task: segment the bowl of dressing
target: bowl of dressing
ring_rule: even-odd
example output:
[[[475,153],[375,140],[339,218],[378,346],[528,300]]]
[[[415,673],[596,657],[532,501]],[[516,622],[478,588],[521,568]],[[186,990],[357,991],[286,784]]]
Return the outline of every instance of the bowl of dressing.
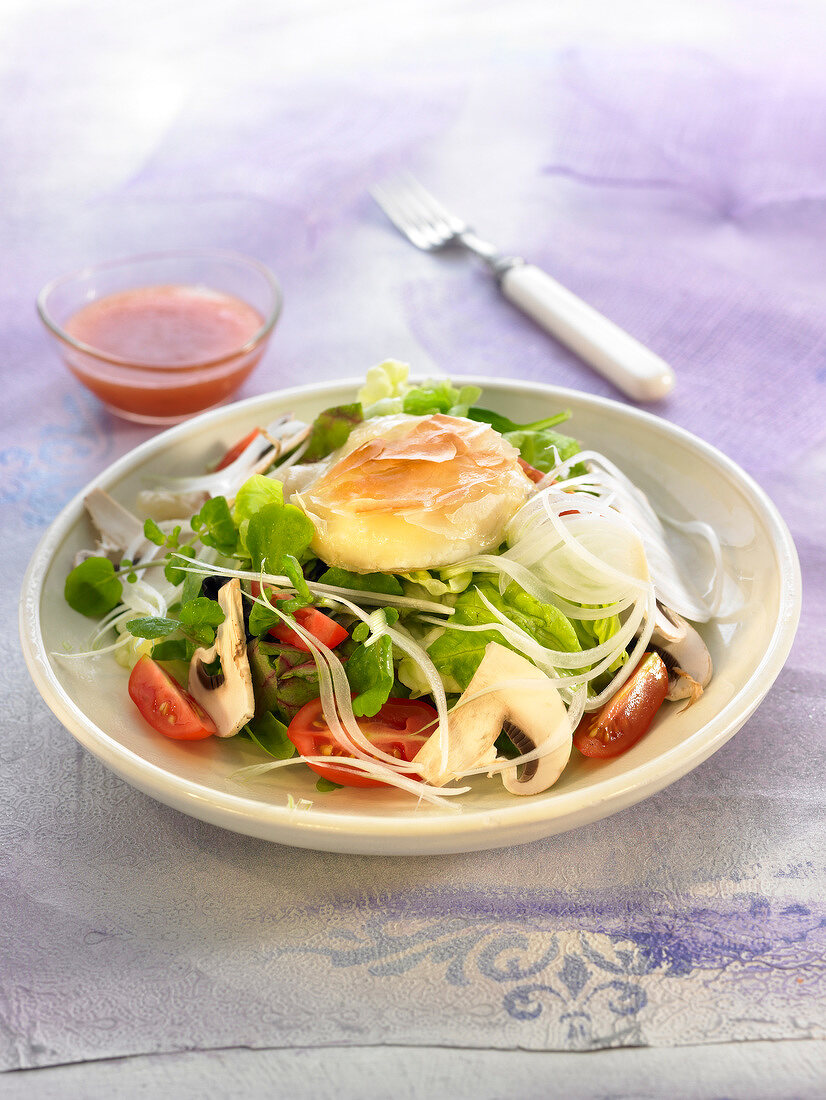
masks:
[[[44,287],[37,299],[37,311],[71,373],[117,415],[136,422],[163,425],[174,424],[225,401],[239,388],[261,359],[281,310],[282,294],[276,278],[266,266],[256,260],[224,250],[190,249],[141,255],[91,266],[55,279]]]

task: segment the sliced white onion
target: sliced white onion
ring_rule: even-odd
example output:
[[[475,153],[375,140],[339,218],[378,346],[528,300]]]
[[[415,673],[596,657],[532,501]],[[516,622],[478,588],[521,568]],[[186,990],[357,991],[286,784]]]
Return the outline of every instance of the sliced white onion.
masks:
[[[436,788],[403,775],[389,774],[374,761],[368,760],[361,760],[351,757],[319,756],[299,756],[283,760],[275,760],[239,769],[230,777],[237,780],[253,779],[270,771],[285,767],[306,763],[329,766],[350,770],[355,774],[363,774],[416,796],[421,800],[459,811],[462,807],[449,802],[450,796],[459,796],[468,792],[471,788],[466,786],[457,788]]]

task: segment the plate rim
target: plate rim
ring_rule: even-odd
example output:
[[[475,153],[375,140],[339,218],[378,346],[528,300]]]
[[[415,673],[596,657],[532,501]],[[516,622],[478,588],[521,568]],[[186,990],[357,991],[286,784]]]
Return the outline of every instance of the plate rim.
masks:
[[[547,814],[547,800],[515,799],[513,804],[470,813],[425,817],[409,812],[385,816],[353,812],[343,816],[315,806],[311,814],[225,792],[174,774],[127,748],[88,718],[58,681],[43,643],[40,614],[43,583],[50,562],[82,513],[83,499],[94,488],[117,481],[155,454],[228,418],[277,403],[359,387],[364,381],[358,377],[290,387],[256,395],[204,413],[148,439],[114,461],[86,484],[61,510],[39,540],[25,572],[20,592],[19,625],[23,654],[32,679],[43,700],[76,740],[127,782],[160,801],[211,823],[269,840],[298,846],[357,852],[375,850],[375,842],[383,839],[400,843],[397,853],[436,853],[439,839],[445,852],[518,843],[518,838],[485,843],[485,831],[517,833],[535,827],[531,839],[602,819],[661,790],[692,770],[728,741],[751,716],[777,678],[791,649],[800,616],[802,587],[799,559],[790,531],[770,497],[750,475],[715,446],[656,414],[603,397],[542,382],[461,374],[461,381],[491,390],[537,394],[639,421],[698,450],[748,497],[753,508],[771,531],[773,552],[781,581],[778,611],[768,647],[741,689],[704,725],[685,740],[624,774],[599,780],[584,789],[556,794],[553,814]]]

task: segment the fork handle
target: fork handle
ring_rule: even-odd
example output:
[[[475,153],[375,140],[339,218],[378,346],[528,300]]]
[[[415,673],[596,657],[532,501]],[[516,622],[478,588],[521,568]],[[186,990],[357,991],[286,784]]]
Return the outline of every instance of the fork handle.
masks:
[[[536,266],[514,260],[500,272],[500,285],[505,297],[626,394],[638,401],[656,401],[670,393],[675,381],[674,371],[662,359]]]

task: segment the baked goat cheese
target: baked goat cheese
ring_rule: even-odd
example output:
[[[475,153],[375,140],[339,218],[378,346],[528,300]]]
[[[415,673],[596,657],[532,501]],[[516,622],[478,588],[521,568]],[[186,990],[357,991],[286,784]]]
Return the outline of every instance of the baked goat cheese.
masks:
[[[440,568],[495,548],[503,541],[505,527],[534,487],[519,465],[519,452],[489,425],[443,414],[416,416],[400,414],[370,419],[353,430],[345,444],[322,462],[292,499],[313,522],[316,532],[311,548],[324,562],[356,572],[405,572]]]

